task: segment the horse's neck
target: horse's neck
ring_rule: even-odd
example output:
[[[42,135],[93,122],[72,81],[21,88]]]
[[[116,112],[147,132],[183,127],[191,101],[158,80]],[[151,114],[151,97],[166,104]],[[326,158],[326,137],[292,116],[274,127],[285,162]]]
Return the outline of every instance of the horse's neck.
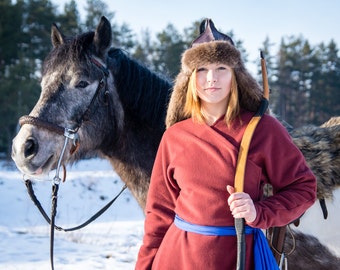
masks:
[[[135,60],[131,59],[122,51],[118,49],[112,49],[109,54],[113,63],[116,72],[113,72],[116,89],[120,97],[124,112],[124,122],[123,141],[125,138],[125,150],[132,153],[136,149],[142,149],[147,152],[150,152],[150,149],[156,150],[162,135],[165,129],[165,117],[169,94],[172,86],[168,80],[153,72]]]
[[[165,128],[165,115],[171,84],[165,79],[152,72],[134,60],[130,59],[121,50],[111,50],[109,53],[108,65],[114,75],[115,85],[121,101],[124,111],[124,125],[123,129],[119,135],[119,142],[115,142],[116,147],[110,148],[109,153],[105,153],[109,158],[113,166],[122,179],[127,185],[143,209],[144,208],[152,167],[160,140]]]
[[[140,207],[143,209],[145,208],[147,194],[149,187],[150,177],[149,173],[136,168],[136,167],[131,164],[125,162],[114,158],[109,158],[110,163],[121,179],[127,186],[130,191],[137,201]]]

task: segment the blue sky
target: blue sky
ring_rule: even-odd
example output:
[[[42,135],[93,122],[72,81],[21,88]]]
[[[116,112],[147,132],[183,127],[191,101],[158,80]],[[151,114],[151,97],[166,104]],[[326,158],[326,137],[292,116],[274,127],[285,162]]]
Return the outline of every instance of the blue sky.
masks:
[[[168,1],[146,0],[106,0],[110,10],[115,12],[115,20],[119,23],[126,23],[139,35],[142,30],[148,29],[154,34],[164,29],[168,23],[172,23],[181,32],[186,27],[191,26],[194,21],[207,17],[213,20],[217,28],[226,32],[233,30],[236,39],[242,40],[249,55],[249,60],[254,62],[258,57],[258,51],[267,36],[278,46],[282,37],[303,35],[313,46],[322,42],[328,43],[333,38],[340,48],[340,1],[336,0],[287,0],[283,1],[273,0],[219,0],[199,1],[173,0]],[[77,2],[80,12],[87,0],[78,0]],[[55,0],[55,4],[62,6],[68,0]]]

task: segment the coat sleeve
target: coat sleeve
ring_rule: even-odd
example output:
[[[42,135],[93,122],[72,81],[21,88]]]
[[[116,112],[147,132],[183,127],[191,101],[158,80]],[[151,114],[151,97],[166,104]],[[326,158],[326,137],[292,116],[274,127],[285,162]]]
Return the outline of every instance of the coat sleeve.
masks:
[[[170,164],[171,160],[170,149],[169,150],[166,136],[163,136],[156,157],[152,172],[145,210],[144,236],[142,245],[139,251],[135,270],[140,270],[151,269],[153,260],[162,241],[169,227],[173,222],[175,214],[175,202],[179,192],[179,188],[172,176],[173,171]]]
[[[272,185],[274,195],[254,203],[257,213],[256,219],[249,225],[264,229],[275,226],[282,226],[290,223],[301,216],[316,200],[316,178],[307,165],[305,159],[300,150],[296,147],[286,129],[274,118],[267,116],[258,128],[258,132],[253,135],[257,138],[254,143],[254,148],[252,156],[262,168],[266,181]]]

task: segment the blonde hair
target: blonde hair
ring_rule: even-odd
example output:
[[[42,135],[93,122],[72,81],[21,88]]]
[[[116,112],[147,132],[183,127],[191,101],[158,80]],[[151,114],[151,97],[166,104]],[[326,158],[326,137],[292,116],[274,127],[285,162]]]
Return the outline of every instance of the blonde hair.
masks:
[[[200,99],[197,94],[196,85],[196,70],[195,68],[190,77],[186,94],[186,101],[184,107],[184,113],[186,117],[190,117],[196,122],[201,123],[205,123],[205,118],[201,110],[201,103]],[[231,69],[232,73],[231,82],[231,90],[229,95],[229,99],[227,105],[226,113],[224,117],[225,123],[229,126],[233,120],[239,116],[240,110],[239,98],[237,82],[235,74],[234,69]]]

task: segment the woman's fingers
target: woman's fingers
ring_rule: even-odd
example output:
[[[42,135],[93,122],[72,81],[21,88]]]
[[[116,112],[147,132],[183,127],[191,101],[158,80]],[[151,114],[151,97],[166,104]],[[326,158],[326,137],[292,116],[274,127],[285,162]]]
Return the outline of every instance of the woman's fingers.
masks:
[[[227,185],[227,187],[226,187],[228,192],[230,195],[235,192],[235,191],[234,187],[233,187],[229,185]]]
[[[228,185],[227,190],[230,195],[228,199],[228,204],[230,208],[230,210],[234,218],[244,218],[247,222],[251,222],[255,220],[256,216],[256,210],[253,202],[249,195],[249,194],[242,192],[235,193],[233,187]]]

